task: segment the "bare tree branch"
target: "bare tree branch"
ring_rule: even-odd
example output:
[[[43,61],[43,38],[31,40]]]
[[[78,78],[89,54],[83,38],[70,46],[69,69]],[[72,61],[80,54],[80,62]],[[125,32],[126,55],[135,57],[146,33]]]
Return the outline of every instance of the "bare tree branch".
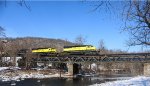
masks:
[[[16,0],[16,3],[20,5],[21,6],[25,6],[25,8],[27,8],[30,12],[31,10],[30,6],[26,3],[28,1],[24,0]],[[10,0],[3,0],[1,1],[0,2],[1,4],[2,2],[5,6],[6,8],[7,4],[7,2]]]
[[[124,31],[129,31],[127,32],[131,35],[130,36],[128,45],[130,46],[141,45],[149,46],[150,44],[150,1],[148,0],[130,0],[126,1],[116,2],[119,4],[120,2],[122,7],[123,7],[122,11],[123,19],[125,20],[125,24]],[[101,9],[101,7],[105,6],[105,9],[110,9],[109,7],[110,7],[112,3],[111,2],[110,0],[105,0],[107,1],[100,1],[99,5],[97,5],[97,6],[94,10],[94,11],[98,9]],[[112,10],[114,11],[114,9],[111,9]]]
[[[23,6],[24,5],[30,12],[31,10],[31,9],[29,5],[27,5],[25,0],[19,0],[18,4],[21,6]]]
[[[78,45],[82,45],[86,42],[86,38],[81,35],[77,36],[75,39],[75,43]]]
[[[0,37],[6,37],[5,32],[4,33],[5,29],[0,26]]]
[[[150,39],[149,41],[150,37],[150,16],[146,16],[146,15],[150,15],[150,1],[146,0],[141,1],[137,0],[130,0],[130,3],[128,3],[129,5],[130,6],[126,7],[126,19],[125,23],[126,23],[125,29],[127,29],[128,33],[129,31],[130,37],[128,43],[129,46],[142,45],[149,46],[150,44]]]

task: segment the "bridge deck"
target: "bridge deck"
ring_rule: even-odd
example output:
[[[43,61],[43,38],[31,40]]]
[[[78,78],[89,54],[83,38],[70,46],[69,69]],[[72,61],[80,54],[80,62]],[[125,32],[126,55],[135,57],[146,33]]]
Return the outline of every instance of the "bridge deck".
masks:
[[[65,63],[70,62],[76,63],[87,62],[96,62],[94,63],[101,62],[150,62],[150,53],[126,53],[124,54],[97,54],[91,55],[93,54],[89,55],[63,55],[59,54],[55,55],[41,55],[37,58],[34,59],[34,61],[41,62],[45,61],[50,62],[61,62]]]

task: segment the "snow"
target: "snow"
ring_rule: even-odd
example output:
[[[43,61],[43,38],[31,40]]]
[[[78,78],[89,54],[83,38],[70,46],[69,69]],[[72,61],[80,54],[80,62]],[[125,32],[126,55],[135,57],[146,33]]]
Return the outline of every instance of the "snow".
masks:
[[[0,67],[0,72],[8,69],[15,70],[22,69],[18,67]]]
[[[45,75],[37,72],[33,73],[28,73],[20,72],[16,72],[21,69],[18,67],[0,67],[0,81],[6,82],[7,81],[18,81],[23,80],[29,78],[36,78],[41,79],[46,78],[57,77],[61,76],[57,73],[55,74],[48,73],[50,74]],[[8,72],[11,71],[13,72]],[[9,70],[6,70],[7,69]]]
[[[100,84],[89,85],[92,86],[150,86],[150,77],[142,76],[136,76],[138,77],[134,77],[128,80],[123,80],[108,82]]]
[[[8,67],[0,67],[0,71],[2,71],[10,68]]]
[[[5,82],[6,81],[18,81],[23,80],[29,78],[36,78],[40,79],[45,78],[55,77],[59,77],[59,74],[50,75],[36,74],[20,74],[16,76],[12,76],[0,75],[0,80]]]

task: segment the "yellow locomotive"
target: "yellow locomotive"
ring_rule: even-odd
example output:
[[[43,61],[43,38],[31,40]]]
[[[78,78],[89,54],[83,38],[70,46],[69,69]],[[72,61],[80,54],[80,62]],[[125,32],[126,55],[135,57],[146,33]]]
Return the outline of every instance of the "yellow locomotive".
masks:
[[[88,51],[96,51],[96,48],[94,46],[90,45],[79,45],[77,46],[65,46],[63,52],[75,52]]]
[[[73,46],[64,46],[63,50],[64,51],[60,53],[80,53],[87,52],[96,51],[96,47],[95,47],[91,45],[77,45]],[[32,49],[32,53],[57,53],[57,49],[55,48],[39,48],[35,49]]]
[[[56,53],[56,49],[54,48],[35,48],[37,49],[32,49],[32,53]]]

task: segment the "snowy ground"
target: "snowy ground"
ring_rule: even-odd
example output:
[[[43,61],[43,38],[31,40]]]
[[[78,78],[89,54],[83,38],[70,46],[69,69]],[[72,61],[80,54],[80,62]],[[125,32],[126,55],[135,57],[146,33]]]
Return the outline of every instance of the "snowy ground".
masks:
[[[2,81],[13,81],[11,80],[15,81],[19,81],[23,79],[30,78],[41,78],[39,79],[46,78],[55,77],[59,77],[59,74],[50,75],[36,74],[19,74],[15,76],[14,76],[0,75],[1,78],[0,79]]]
[[[8,69],[10,67],[0,67],[0,71],[2,71]]]
[[[56,73],[54,74],[50,73],[46,75],[46,74],[39,73],[41,72],[37,70],[36,72],[25,72],[21,71],[23,72],[19,71],[20,68],[16,67],[0,67],[0,81],[4,81],[2,82],[9,81],[18,81],[23,80],[27,78],[40,78],[38,79],[47,78],[56,77],[60,77],[60,75],[61,74]],[[62,74],[61,76],[64,77],[72,77],[68,74]]]
[[[102,83],[103,84],[99,84],[89,85],[92,86],[150,86],[150,77],[140,76],[136,76],[138,77],[134,77],[128,80],[122,80],[110,82]]]

